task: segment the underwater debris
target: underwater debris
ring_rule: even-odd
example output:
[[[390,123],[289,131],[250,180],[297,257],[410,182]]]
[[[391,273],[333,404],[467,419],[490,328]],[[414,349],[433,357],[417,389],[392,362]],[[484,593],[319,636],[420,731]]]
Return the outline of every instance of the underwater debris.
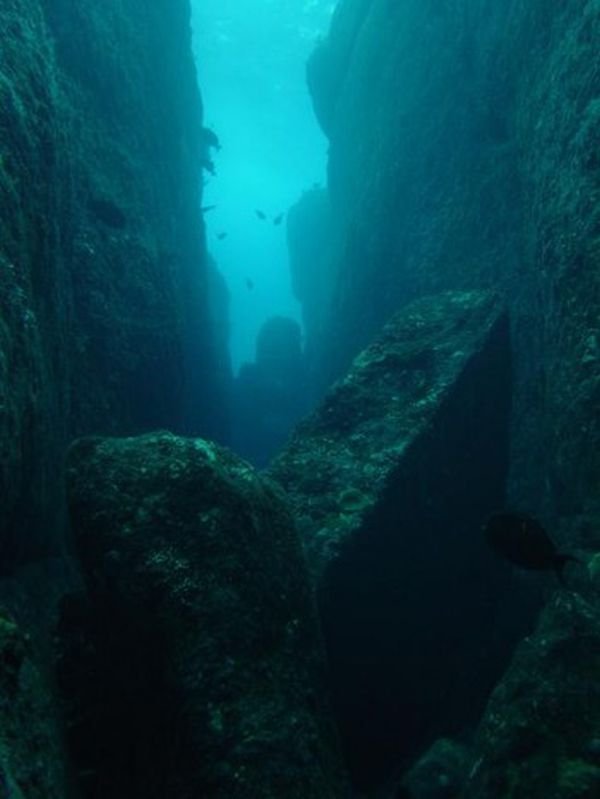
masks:
[[[489,518],[485,526],[485,535],[489,544],[496,552],[515,565],[531,570],[541,571],[554,570],[562,583],[563,577],[562,572],[568,562],[580,562],[574,556],[558,552],[554,543],[546,531],[536,519],[525,514],[510,512],[497,512]]]

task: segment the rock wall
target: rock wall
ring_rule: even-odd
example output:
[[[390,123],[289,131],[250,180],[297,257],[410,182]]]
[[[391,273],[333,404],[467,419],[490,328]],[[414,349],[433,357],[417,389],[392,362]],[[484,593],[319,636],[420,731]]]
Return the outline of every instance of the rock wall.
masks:
[[[311,388],[316,379],[313,373],[318,363],[324,329],[328,316],[332,288],[329,253],[329,238],[331,227],[329,200],[327,190],[320,188],[313,188],[302,195],[295,205],[290,208],[287,217],[287,239],[293,290],[295,296],[301,304],[305,337],[304,353],[309,374]]]
[[[511,480],[513,501],[543,510],[555,524],[557,516],[577,517],[579,529],[587,528],[600,473],[598,402],[600,395],[599,309],[600,305],[600,166],[597,143],[600,131],[599,78],[597,43],[600,33],[600,5],[594,0],[550,4],[542,0],[426,0],[340,0],[328,38],[316,49],[307,69],[317,115],[330,140],[329,189],[333,212],[331,268],[335,284],[329,324],[321,338],[321,383],[337,377],[393,311],[415,297],[441,290],[492,286],[506,294],[511,313],[515,359]]]
[[[202,113],[190,48],[189,3],[185,0],[148,3],[140,1],[8,0],[0,10],[3,41],[0,63],[0,488],[3,502],[0,530],[1,572],[7,573],[15,563],[58,549],[63,518],[60,477],[64,445],[74,434],[134,432],[159,426],[223,438],[227,420],[211,428],[212,410],[221,404],[214,378],[218,356],[208,322],[204,230],[199,210],[204,149]]]
[[[61,740],[61,726],[56,709],[49,697],[49,680],[37,661],[37,653],[30,637],[21,630],[11,617],[0,611],[0,729],[0,796],[13,799],[62,799],[69,794],[67,788],[68,780]]]

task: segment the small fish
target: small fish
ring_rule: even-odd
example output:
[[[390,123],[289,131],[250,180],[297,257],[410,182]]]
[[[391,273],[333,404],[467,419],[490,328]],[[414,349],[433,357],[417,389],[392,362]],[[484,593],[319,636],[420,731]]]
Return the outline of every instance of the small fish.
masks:
[[[499,512],[493,514],[488,520],[484,528],[485,537],[492,549],[512,563],[523,568],[540,571],[554,570],[562,583],[563,581],[563,569],[568,562],[579,562],[576,557],[558,552],[555,545],[541,524],[533,518],[525,514],[510,512]]]
[[[253,290],[255,286],[254,282],[249,278],[248,279],[247,277],[245,282],[248,289],[249,290]]]
[[[216,205],[207,205],[209,206],[205,206],[201,207],[201,212],[203,213],[207,213],[215,209],[216,207]]]
[[[228,235],[227,232],[223,231],[217,234],[217,239],[220,240],[224,240],[227,236]]]
[[[273,224],[276,226],[280,225],[284,217],[284,213],[280,213],[280,214],[273,218]]]
[[[267,217],[265,213],[261,210],[257,209],[255,211],[256,215],[259,219],[264,221]]]

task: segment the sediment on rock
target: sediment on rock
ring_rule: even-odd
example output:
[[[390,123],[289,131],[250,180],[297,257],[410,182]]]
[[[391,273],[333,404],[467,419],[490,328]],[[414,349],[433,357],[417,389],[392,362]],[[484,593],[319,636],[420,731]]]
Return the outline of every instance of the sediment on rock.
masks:
[[[488,514],[505,503],[512,377],[507,315],[494,297],[480,292],[452,292],[414,302],[390,321],[379,338],[356,358],[347,376],[334,385],[314,414],[299,426],[292,441],[268,472],[286,488],[315,578],[330,662],[335,706],[350,765],[358,784],[372,785],[403,757],[416,754],[439,734],[455,731],[476,720],[485,700],[529,614],[525,603],[513,624],[498,632],[508,613],[509,571],[486,550],[480,527]]]
[[[63,682],[75,718],[71,743],[76,763],[88,777],[83,786],[83,796],[133,795],[193,797],[338,798],[343,786],[334,730],[323,691],[323,657],[315,610],[301,547],[288,513],[276,489],[238,458],[206,441],[181,439],[165,433],[130,439],[83,439],[72,447],[69,459],[70,506],[76,542],[88,583],[88,597],[68,603],[63,623],[63,639],[71,648],[62,665]],[[85,684],[90,668],[96,676],[95,685]]]
[[[600,793],[600,696],[598,677],[600,670],[600,616],[598,592],[588,588],[583,594],[562,591],[556,594],[544,611],[535,632],[520,645],[509,668],[495,689],[487,707],[477,734],[470,773],[462,796],[466,799],[504,799],[507,795],[519,799],[547,799],[550,795],[568,799],[595,799]]]

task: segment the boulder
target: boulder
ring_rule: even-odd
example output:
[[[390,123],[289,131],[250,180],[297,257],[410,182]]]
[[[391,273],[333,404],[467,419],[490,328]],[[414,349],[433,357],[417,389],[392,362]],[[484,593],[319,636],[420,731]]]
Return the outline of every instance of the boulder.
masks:
[[[352,772],[359,787],[370,787],[397,765],[400,757],[414,757],[438,736],[449,734],[477,721],[488,693],[506,663],[519,628],[529,617],[525,604],[510,624],[505,624],[510,603],[504,599],[511,574],[486,548],[480,528],[489,512],[505,503],[511,393],[511,352],[507,317],[493,295],[476,291],[444,293],[415,302],[392,319],[375,342],[356,358],[347,376],[335,384],[314,414],[301,424],[287,449],[275,461],[269,473],[287,490],[315,579],[330,662],[335,707]]]
[[[600,613],[599,593],[583,595],[562,591],[556,594],[545,609],[535,632],[520,644],[509,668],[492,695],[477,734],[473,765],[463,794],[464,799],[540,799],[596,799],[600,794]]]
[[[66,610],[62,634],[68,650],[62,668],[62,684],[72,700],[72,747],[78,767],[86,776],[85,796],[207,797],[316,798],[338,797],[342,781],[333,728],[322,689],[323,656],[314,607],[300,544],[285,507],[273,486],[235,456],[211,443],[159,433],[130,439],[83,439],[73,445],[68,460],[69,500],[76,546],[88,581],[87,601],[72,600]]]

